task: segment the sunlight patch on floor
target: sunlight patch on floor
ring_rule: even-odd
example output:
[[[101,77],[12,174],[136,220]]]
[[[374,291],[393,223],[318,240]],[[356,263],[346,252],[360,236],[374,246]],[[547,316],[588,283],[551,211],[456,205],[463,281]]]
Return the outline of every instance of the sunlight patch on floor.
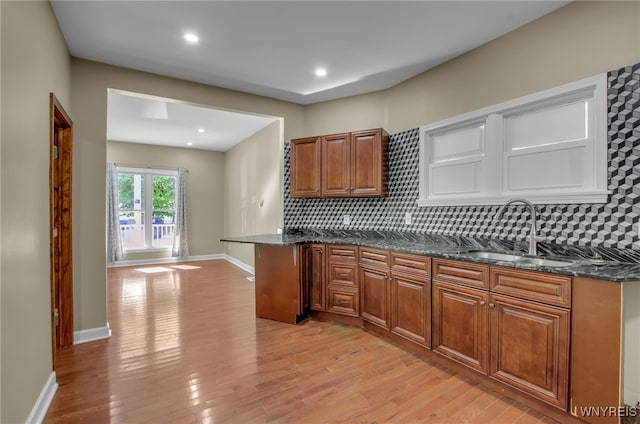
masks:
[[[174,265],[170,267],[173,268],[183,270],[199,269],[202,268],[198,266],[186,265]]]
[[[152,273],[169,272],[173,270],[171,268],[161,267],[148,267],[146,268],[137,268],[134,270],[141,272],[149,274]]]

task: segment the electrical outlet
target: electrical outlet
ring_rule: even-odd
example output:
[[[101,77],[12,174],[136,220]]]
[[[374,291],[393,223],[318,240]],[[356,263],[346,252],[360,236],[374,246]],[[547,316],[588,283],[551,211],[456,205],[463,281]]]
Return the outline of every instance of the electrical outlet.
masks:
[[[351,219],[350,215],[346,214],[344,215],[343,216],[343,224],[345,225],[349,225],[351,223]]]
[[[412,213],[410,212],[406,212],[405,215],[404,223],[407,225],[413,224],[412,223]]]

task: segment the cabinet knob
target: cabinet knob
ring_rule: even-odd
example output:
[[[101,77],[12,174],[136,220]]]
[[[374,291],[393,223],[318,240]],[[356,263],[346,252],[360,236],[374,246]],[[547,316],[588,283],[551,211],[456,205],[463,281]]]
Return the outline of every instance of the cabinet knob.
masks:
[[[486,302],[484,301],[480,301],[480,305],[483,306],[484,306]]]
[[[489,308],[495,308],[495,304],[493,303],[489,303]]]

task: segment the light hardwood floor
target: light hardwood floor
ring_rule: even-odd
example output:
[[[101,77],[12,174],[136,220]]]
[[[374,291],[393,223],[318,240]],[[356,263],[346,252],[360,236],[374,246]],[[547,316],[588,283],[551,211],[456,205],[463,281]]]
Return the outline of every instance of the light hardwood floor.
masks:
[[[255,318],[253,283],[246,279],[250,274],[222,260],[108,269],[108,317],[113,334],[111,339],[78,345],[59,352],[57,374],[59,387],[44,423],[309,423],[553,423],[551,419],[424,359],[419,358],[361,329],[337,324],[309,321],[297,326]]]

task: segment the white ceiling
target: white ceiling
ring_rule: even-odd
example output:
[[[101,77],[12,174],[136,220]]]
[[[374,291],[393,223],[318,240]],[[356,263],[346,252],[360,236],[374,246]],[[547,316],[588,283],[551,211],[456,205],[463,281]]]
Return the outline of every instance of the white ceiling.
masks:
[[[570,1],[521,0],[515,1],[215,1],[134,1],[52,0],[51,4],[72,55],[76,57],[193,81],[302,104],[309,104],[388,88],[515,29],[564,5]],[[113,92],[109,96],[108,139],[113,140],[187,147],[186,142],[194,142],[193,148],[224,151],[270,123],[273,119],[220,111],[147,96]],[[194,32],[201,40],[196,44],[189,44],[182,39],[186,32]],[[314,75],[316,67],[326,67],[328,76],[321,78]],[[148,116],[154,111],[167,111],[166,120]],[[206,128],[205,134],[197,133],[197,128]]]
[[[277,118],[254,115],[208,108],[177,101],[116,90],[109,90],[108,97],[107,140],[217,151],[225,151],[259,131],[276,120]]]
[[[176,1],[53,1],[52,6],[72,55],[77,57],[223,87],[303,104],[308,104],[388,88],[534,20],[568,3],[564,1],[521,0],[517,1]],[[200,38],[198,45],[188,45],[182,38],[186,32],[196,33]],[[322,79],[314,75],[314,68],[324,66],[329,74]]]

